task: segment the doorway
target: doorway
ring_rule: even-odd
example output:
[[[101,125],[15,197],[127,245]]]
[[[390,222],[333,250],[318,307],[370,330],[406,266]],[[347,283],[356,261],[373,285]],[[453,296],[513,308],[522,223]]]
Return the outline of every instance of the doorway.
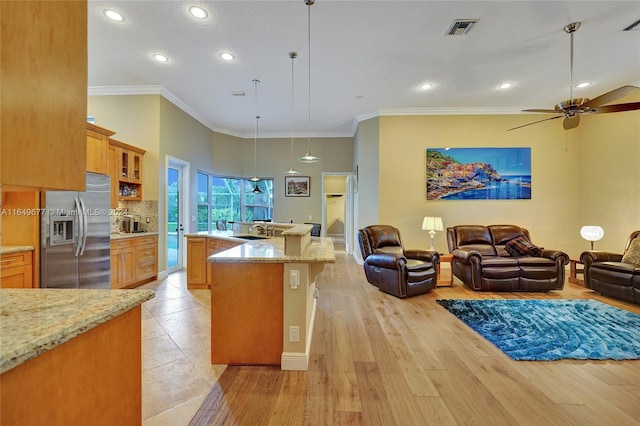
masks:
[[[343,250],[352,255],[353,245],[352,241],[353,215],[353,198],[351,180],[352,173],[323,173],[322,228],[322,236],[329,237],[333,239],[335,250]]]
[[[188,167],[188,163],[175,158],[168,157],[167,161],[166,186],[166,247],[167,273],[174,272],[183,268],[185,255],[183,234],[184,230],[183,222],[187,216],[185,202],[187,195],[185,182],[186,170]]]

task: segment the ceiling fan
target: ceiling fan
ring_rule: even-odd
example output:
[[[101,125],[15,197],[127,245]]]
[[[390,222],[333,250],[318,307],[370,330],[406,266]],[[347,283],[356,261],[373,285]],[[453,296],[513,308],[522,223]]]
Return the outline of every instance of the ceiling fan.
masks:
[[[573,34],[580,26],[581,22],[575,22],[565,26],[563,30],[571,36],[570,57],[570,99],[556,104],[553,109],[531,109],[523,110],[523,112],[534,112],[555,114],[555,116],[523,125],[508,129],[508,131],[517,129],[542,122],[556,119],[564,117],[563,128],[567,130],[577,127],[579,124],[581,114],[590,113],[596,114],[603,113],[622,112],[640,109],[640,102],[636,102],[610,105],[605,104],[632,93],[640,88],[635,86],[628,85],[618,88],[592,99],[584,98],[573,98]]]

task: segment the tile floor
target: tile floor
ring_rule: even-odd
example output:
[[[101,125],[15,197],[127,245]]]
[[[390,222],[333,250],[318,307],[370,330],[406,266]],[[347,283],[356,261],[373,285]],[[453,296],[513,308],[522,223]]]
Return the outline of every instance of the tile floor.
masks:
[[[211,365],[210,358],[210,290],[187,290],[185,270],[168,275],[166,279],[149,283],[140,287],[155,290],[155,298],[142,304],[142,412],[143,426],[173,426],[188,425],[209,392],[225,369],[227,365]],[[338,240],[334,245],[336,251],[344,252],[344,243]]]
[[[155,298],[144,303],[142,309],[142,417],[144,426],[171,425],[187,425],[212,387],[226,368],[226,365],[210,365],[210,290],[186,290],[186,272],[182,271],[170,275],[162,281],[155,281],[140,287],[156,290]]]

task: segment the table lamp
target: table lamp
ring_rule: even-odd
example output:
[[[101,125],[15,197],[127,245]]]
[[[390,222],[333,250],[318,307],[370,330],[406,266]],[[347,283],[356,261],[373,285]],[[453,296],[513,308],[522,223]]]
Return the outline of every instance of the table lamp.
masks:
[[[434,245],[434,238],[437,231],[443,231],[443,222],[441,217],[437,217],[425,216],[423,220],[422,226],[422,230],[428,230],[431,238],[431,245],[429,250],[435,250]]]
[[[580,234],[582,238],[590,242],[591,246],[591,250],[594,250],[594,242],[602,239],[604,235],[604,231],[602,227],[598,226],[589,225],[587,226],[583,226],[580,231]]]

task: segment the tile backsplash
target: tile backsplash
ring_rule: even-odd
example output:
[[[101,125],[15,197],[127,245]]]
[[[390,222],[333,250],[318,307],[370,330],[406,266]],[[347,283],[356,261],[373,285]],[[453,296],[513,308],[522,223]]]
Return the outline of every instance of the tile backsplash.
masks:
[[[139,215],[141,218],[141,226],[143,231],[150,232],[158,232],[158,200],[144,200],[142,201],[119,201],[118,208],[113,211],[110,218],[111,224],[111,232],[119,232],[120,228],[120,219],[122,215],[131,214]],[[147,224],[147,218],[149,221]]]

